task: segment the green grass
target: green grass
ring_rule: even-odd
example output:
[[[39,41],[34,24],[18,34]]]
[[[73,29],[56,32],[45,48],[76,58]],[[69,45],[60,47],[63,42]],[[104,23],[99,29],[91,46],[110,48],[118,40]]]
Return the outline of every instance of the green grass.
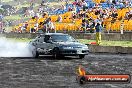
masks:
[[[4,20],[18,20],[23,19],[18,15],[14,15],[12,16],[6,16],[5,15]]]
[[[15,6],[16,7],[19,9],[23,7],[30,7],[30,3],[26,2],[26,3]],[[35,3],[34,8],[38,6],[40,5],[37,3]]]
[[[9,2],[14,0],[1,0],[1,2]]]
[[[17,42],[29,42],[33,39],[23,38],[7,38],[7,40]]]
[[[10,16],[6,16],[5,15],[4,20],[12,20],[12,21],[16,20],[27,19],[32,17],[23,17],[19,15],[12,15]]]
[[[30,18],[32,17],[23,17],[19,15],[13,15],[11,16],[5,16],[4,19],[6,21],[14,21],[25,20],[25,21],[29,19]],[[5,27],[6,31],[8,32],[12,31],[12,27],[15,27],[13,26],[7,26],[9,27]]]
[[[101,46],[117,46],[128,47],[132,47],[132,41],[112,41],[102,40]],[[83,39],[79,39],[79,41],[85,44],[90,44],[92,42],[96,42],[96,40],[91,40]]]

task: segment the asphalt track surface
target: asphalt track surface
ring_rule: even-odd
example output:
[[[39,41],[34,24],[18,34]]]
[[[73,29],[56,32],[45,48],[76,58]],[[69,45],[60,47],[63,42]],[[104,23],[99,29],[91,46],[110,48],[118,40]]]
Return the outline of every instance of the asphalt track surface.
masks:
[[[109,84],[111,83],[103,84],[87,84],[81,85],[77,83],[76,78],[76,71],[79,65],[81,65],[85,68],[88,73],[95,74],[132,74],[132,55],[120,54],[116,55],[110,54],[90,54],[81,60],[74,57],[70,58],[69,57],[57,60],[54,60],[52,57],[42,56],[37,59],[33,58],[19,58],[21,57],[15,58],[9,58],[1,57],[0,60],[0,88],[132,88],[132,83],[124,84]]]

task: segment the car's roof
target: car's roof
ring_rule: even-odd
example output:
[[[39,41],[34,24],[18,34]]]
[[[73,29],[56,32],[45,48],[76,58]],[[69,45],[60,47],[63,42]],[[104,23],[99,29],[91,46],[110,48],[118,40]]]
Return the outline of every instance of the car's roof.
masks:
[[[43,33],[45,34],[40,34],[41,36],[46,35],[67,35],[69,34],[59,33]]]

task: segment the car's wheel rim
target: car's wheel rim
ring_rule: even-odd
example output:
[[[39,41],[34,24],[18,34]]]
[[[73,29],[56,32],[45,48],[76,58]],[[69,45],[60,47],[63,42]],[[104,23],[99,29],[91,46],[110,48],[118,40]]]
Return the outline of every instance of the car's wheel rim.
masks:
[[[57,56],[55,52],[54,57],[55,59]]]

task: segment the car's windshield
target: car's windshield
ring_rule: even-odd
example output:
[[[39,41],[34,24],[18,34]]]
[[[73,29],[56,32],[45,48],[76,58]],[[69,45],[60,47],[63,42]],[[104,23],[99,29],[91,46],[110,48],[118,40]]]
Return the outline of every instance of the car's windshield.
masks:
[[[52,35],[51,38],[52,36],[52,41],[57,42],[75,42],[76,40],[72,37],[68,35]]]

